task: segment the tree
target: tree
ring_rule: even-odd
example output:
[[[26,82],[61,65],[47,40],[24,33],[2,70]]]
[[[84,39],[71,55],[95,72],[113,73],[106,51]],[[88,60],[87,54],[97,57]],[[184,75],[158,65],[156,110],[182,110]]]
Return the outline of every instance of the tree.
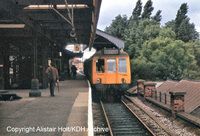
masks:
[[[198,76],[198,67],[196,63],[195,57],[190,51],[189,53],[188,47],[185,43],[179,40],[175,40],[175,38],[171,38],[167,36],[169,35],[174,36],[173,32],[169,28],[165,34],[166,28],[162,28],[158,37],[157,38],[148,40],[148,42],[143,43],[142,48],[138,51],[140,55],[139,56],[132,59],[131,58],[132,74],[133,75],[137,76],[135,77],[141,78],[147,80],[168,80],[166,79],[180,80],[184,78],[196,79]]]
[[[178,31],[178,30],[183,20],[185,20],[187,17],[187,15],[186,15],[188,11],[188,8],[187,3],[183,3],[180,8],[177,12],[177,14],[175,20],[175,32],[177,35]]]
[[[144,10],[142,14],[142,19],[150,19],[150,17],[154,8],[152,6],[153,4],[151,0],[148,0],[145,5],[144,8]]]
[[[200,47],[199,40],[198,40],[194,42],[190,41],[192,42],[187,42],[186,45],[188,49],[189,52],[194,55],[197,62],[197,64],[200,68],[200,56],[199,58],[200,54]]]
[[[190,40],[194,41],[198,38],[198,34],[195,30],[195,25],[192,23],[193,24],[189,23],[189,18],[187,18],[183,20],[178,30],[177,35],[177,39],[179,39],[185,42],[189,42]]]
[[[127,22],[127,18],[121,17],[121,15],[117,16],[110,26],[105,29],[111,34],[125,39],[125,51],[130,55],[132,75],[133,75],[134,79],[142,78],[146,80],[168,80],[166,79],[180,80],[183,78],[196,79],[200,79],[199,76],[200,57],[200,44],[198,36],[195,30],[195,26],[189,22],[189,17],[186,16],[187,10],[187,4],[183,4],[177,13],[177,16],[175,20],[170,21],[165,24],[165,27],[160,28],[161,13],[160,9],[153,17],[150,17],[153,10],[152,4],[151,0],[147,1],[144,10],[142,14],[142,18],[140,18],[139,6],[141,1],[138,0],[137,4],[133,12],[132,18]]]
[[[159,10],[158,10],[155,16],[152,17],[152,19],[156,21],[156,22],[160,24],[160,22],[162,18],[161,13],[163,11]]]
[[[169,28],[171,28],[174,32],[175,30],[175,20],[170,20],[172,21],[168,21],[167,24],[166,22],[164,27]]]
[[[121,39],[124,39],[124,32],[127,27],[128,21],[127,22],[127,17],[126,15],[120,16],[122,15],[119,15],[115,17],[115,20],[112,20],[112,22],[110,26],[105,28],[105,32],[106,32]]]
[[[130,19],[133,20],[131,19],[136,20],[140,19],[142,8],[142,4],[141,0],[138,0],[134,9],[132,13],[132,15]]]
[[[157,24],[155,20],[151,20],[148,19],[144,20],[139,20],[138,22],[134,21],[130,22],[130,23],[127,30],[126,29],[124,37],[125,39],[125,52],[126,50],[129,54],[131,59],[132,58],[135,57],[139,55],[137,51],[138,49],[139,51],[142,47],[142,44],[150,39],[153,39],[157,37],[159,33],[160,26]]]
[[[199,34],[198,33],[195,29],[195,25],[192,23],[190,23],[190,20],[188,16],[186,15],[188,11],[188,8],[187,3],[183,3],[180,8],[177,12],[177,14],[175,20],[170,21],[165,24],[165,27],[169,27],[173,29],[176,34],[176,38],[177,40],[181,40],[185,42],[194,41],[195,41],[199,38]]]

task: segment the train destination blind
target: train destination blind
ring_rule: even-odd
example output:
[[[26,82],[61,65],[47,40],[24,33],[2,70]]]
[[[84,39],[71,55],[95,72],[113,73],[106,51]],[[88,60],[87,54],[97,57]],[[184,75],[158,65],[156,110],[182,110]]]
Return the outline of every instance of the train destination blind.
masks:
[[[119,49],[104,49],[103,52],[104,55],[118,55],[119,53]]]

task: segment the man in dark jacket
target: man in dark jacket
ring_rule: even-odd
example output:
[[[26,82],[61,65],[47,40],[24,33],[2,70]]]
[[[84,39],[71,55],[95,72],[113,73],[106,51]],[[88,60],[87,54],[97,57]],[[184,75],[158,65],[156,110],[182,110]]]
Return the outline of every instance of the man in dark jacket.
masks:
[[[55,68],[53,63],[51,63],[51,66],[47,68],[46,72],[48,79],[48,81],[50,85],[50,95],[51,97],[55,96],[54,93],[55,83],[58,82],[59,82],[58,70]]]
[[[71,69],[73,77],[73,79],[76,79],[76,77],[77,71],[76,73],[77,69],[75,65],[72,65]]]

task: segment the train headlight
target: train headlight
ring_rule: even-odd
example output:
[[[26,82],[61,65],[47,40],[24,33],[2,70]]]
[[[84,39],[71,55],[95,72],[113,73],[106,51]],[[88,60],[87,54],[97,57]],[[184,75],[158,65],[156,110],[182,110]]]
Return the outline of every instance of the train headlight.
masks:
[[[101,78],[97,78],[97,83],[101,83]]]

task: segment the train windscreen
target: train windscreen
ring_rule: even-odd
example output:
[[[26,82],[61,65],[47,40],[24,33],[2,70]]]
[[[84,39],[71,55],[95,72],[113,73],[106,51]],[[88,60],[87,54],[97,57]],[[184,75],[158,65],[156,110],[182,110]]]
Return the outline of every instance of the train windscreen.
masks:
[[[116,60],[114,59],[107,59],[107,72],[110,73],[115,73],[116,71]]]
[[[104,73],[105,70],[104,69],[105,65],[104,67],[104,59],[97,59],[96,62],[96,73]]]
[[[118,58],[118,72],[121,73],[127,73],[127,59],[120,58],[119,60]]]

